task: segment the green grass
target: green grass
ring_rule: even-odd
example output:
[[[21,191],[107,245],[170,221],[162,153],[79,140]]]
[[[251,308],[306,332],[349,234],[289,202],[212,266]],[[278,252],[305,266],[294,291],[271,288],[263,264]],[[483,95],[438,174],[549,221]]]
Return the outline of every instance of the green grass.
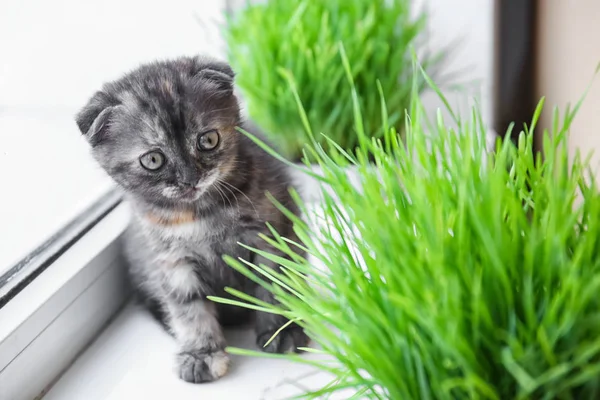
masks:
[[[352,116],[351,91],[346,82],[346,72],[341,62],[341,53],[345,50],[366,130],[378,136],[383,136],[379,97],[376,87],[377,78],[381,81],[387,103],[388,124],[401,127],[405,109],[409,106],[412,80],[411,47],[420,44],[426,15],[411,19],[411,0],[269,0],[249,5],[228,19],[225,29],[229,60],[237,74],[236,81],[247,103],[250,117],[261,126],[288,158],[301,159],[301,150],[309,140],[299,117],[292,87],[296,88],[311,124],[318,132],[325,132],[342,148],[352,151],[359,141]],[[422,58],[421,62],[428,67],[440,64],[441,54],[431,54]],[[329,144],[321,137],[314,138],[327,149]]]
[[[320,217],[306,209],[309,220],[320,219],[318,227],[292,216],[301,244],[293,243],[274,232],[268,240],[288,254],[292,261],[270,258],[283,265],[278,272],[228,259],[231,266],[256,278],[282,302],[274,307],[244,295],[240,300],[294,318],[336,364],[290,355],[283,356],[301,362],[308,362],[334,374],[335,380],[323,390],[305,394],[309,399],[350,387],[358,390],[357,398],[393,399],[600,399],[600,198],[586,161],[578,155],[570,160],[566,147],[569,127],[580,104],[560,117],[555,110],[551,132],[545,132],[543,142],[544,159],[532,151],[533,134],[544,101],[539,104],[528,128],[520,134],[517,146],[508,140],[499,143],[493,154],[486,154],[485,129],[476,108],[469,119],[457,120],[457,130],[449,130],[440,116],[427,130],[418,98],[411,105],[405,127],[406,142],[400,142],[393,127],[378,141],[364,131],[355,96],[354,121],[360,145],[355,157],[334,152],[326,153],[315,140],[307,149],[307,156],[323,168],[323,213]],[[305,247],[310,255],[324,264],[322,269],[313,268],[305,259],[295,254],[297,247]],[[353,186],[345,176],[348,165],[357,167],[363,189]],[[246,350],[229,349],[237,353],[254,354]]]

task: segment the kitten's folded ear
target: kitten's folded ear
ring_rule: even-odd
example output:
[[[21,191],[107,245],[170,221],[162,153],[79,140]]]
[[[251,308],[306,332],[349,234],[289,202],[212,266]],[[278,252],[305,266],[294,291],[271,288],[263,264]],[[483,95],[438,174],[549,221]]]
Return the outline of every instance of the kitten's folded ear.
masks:
[[[194,60],[194,77],[199,79],[199,84],[205,83],[206,84],[214,85],[215,89],[222,93],[224,95],[231,95],[233,92],[234,72],[230,66],[225,62],[207,59],[200,57],[196,57]]]
[[[107,94],[99,91],[95,93],[85,106],[78,112],[75,118],[77,124],[82,134],[84,134],[92,146],[97,145],[104,138],[109,127],[111,114],[113,113],[118,102]]]

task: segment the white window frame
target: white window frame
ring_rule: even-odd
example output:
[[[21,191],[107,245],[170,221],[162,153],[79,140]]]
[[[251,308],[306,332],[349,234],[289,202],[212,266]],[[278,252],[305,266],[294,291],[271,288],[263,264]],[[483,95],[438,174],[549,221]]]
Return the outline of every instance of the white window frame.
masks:
[[[113,190],[51,239],[20,264],[21,269],[14,279],[0,288],[0,296],[4,296],[4,305],[0,310],[0,399],[14,400],[40,398],[61,374],[100,332],[125,303],[131,293],[127,280],[119,240],[129,220],[129,211],[126,205],[120,203],[120,193]]]

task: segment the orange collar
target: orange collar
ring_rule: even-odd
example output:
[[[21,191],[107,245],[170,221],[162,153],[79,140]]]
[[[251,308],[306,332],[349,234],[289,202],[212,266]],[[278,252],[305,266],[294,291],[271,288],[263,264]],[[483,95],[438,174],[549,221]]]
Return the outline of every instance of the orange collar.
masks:
[[[145,214],[145,218],[151,222],[155,224],[164,225],[179,225],[193,222],[198,220],[198,219],[194,211],[175,211],[166,215],[157,215],[149,212]]]

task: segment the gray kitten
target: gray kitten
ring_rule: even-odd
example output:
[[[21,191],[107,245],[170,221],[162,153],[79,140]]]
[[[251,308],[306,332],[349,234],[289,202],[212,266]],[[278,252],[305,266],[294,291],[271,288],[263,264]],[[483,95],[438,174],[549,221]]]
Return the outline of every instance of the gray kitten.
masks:
[[[94,158],[124,190],[132,209],[132,219],[125,235],[125,245],[131,279],[140,298],[157,319],[174,335],[180,345],[178,359],[180,379],[196,383],[212,381],[224,375],[228,368],[222,325],[244,321],[247,311],[241,308],[220,306],[205,299],[210,295],[225,296],[224,288],[228,286],[273,303],[272,295],[225,264],[221,256],[228,255],[279,268],[239,246],[238,242],[274,252],[257,234],[268,234],[267,221],[283,236],[297,240],[290,221],[279,212],[265,195],[267,191],[289,209],[299,213],[288,192],[291,183],[287,169],[236,129],[241,123],[238,102],[233,92],[234,73],[227,64],[199,57],[183,58],[142,65],[118,80],[104,85],[103,90],[96,93],[76,117],[77,124],[91,146]],[[298,326],[291,325],[263,350],[270,352],[285,352],[307,344],[308,338]],[[257,345],[261,348],[287,320],[279,316],[259,312],[256,317]]]

